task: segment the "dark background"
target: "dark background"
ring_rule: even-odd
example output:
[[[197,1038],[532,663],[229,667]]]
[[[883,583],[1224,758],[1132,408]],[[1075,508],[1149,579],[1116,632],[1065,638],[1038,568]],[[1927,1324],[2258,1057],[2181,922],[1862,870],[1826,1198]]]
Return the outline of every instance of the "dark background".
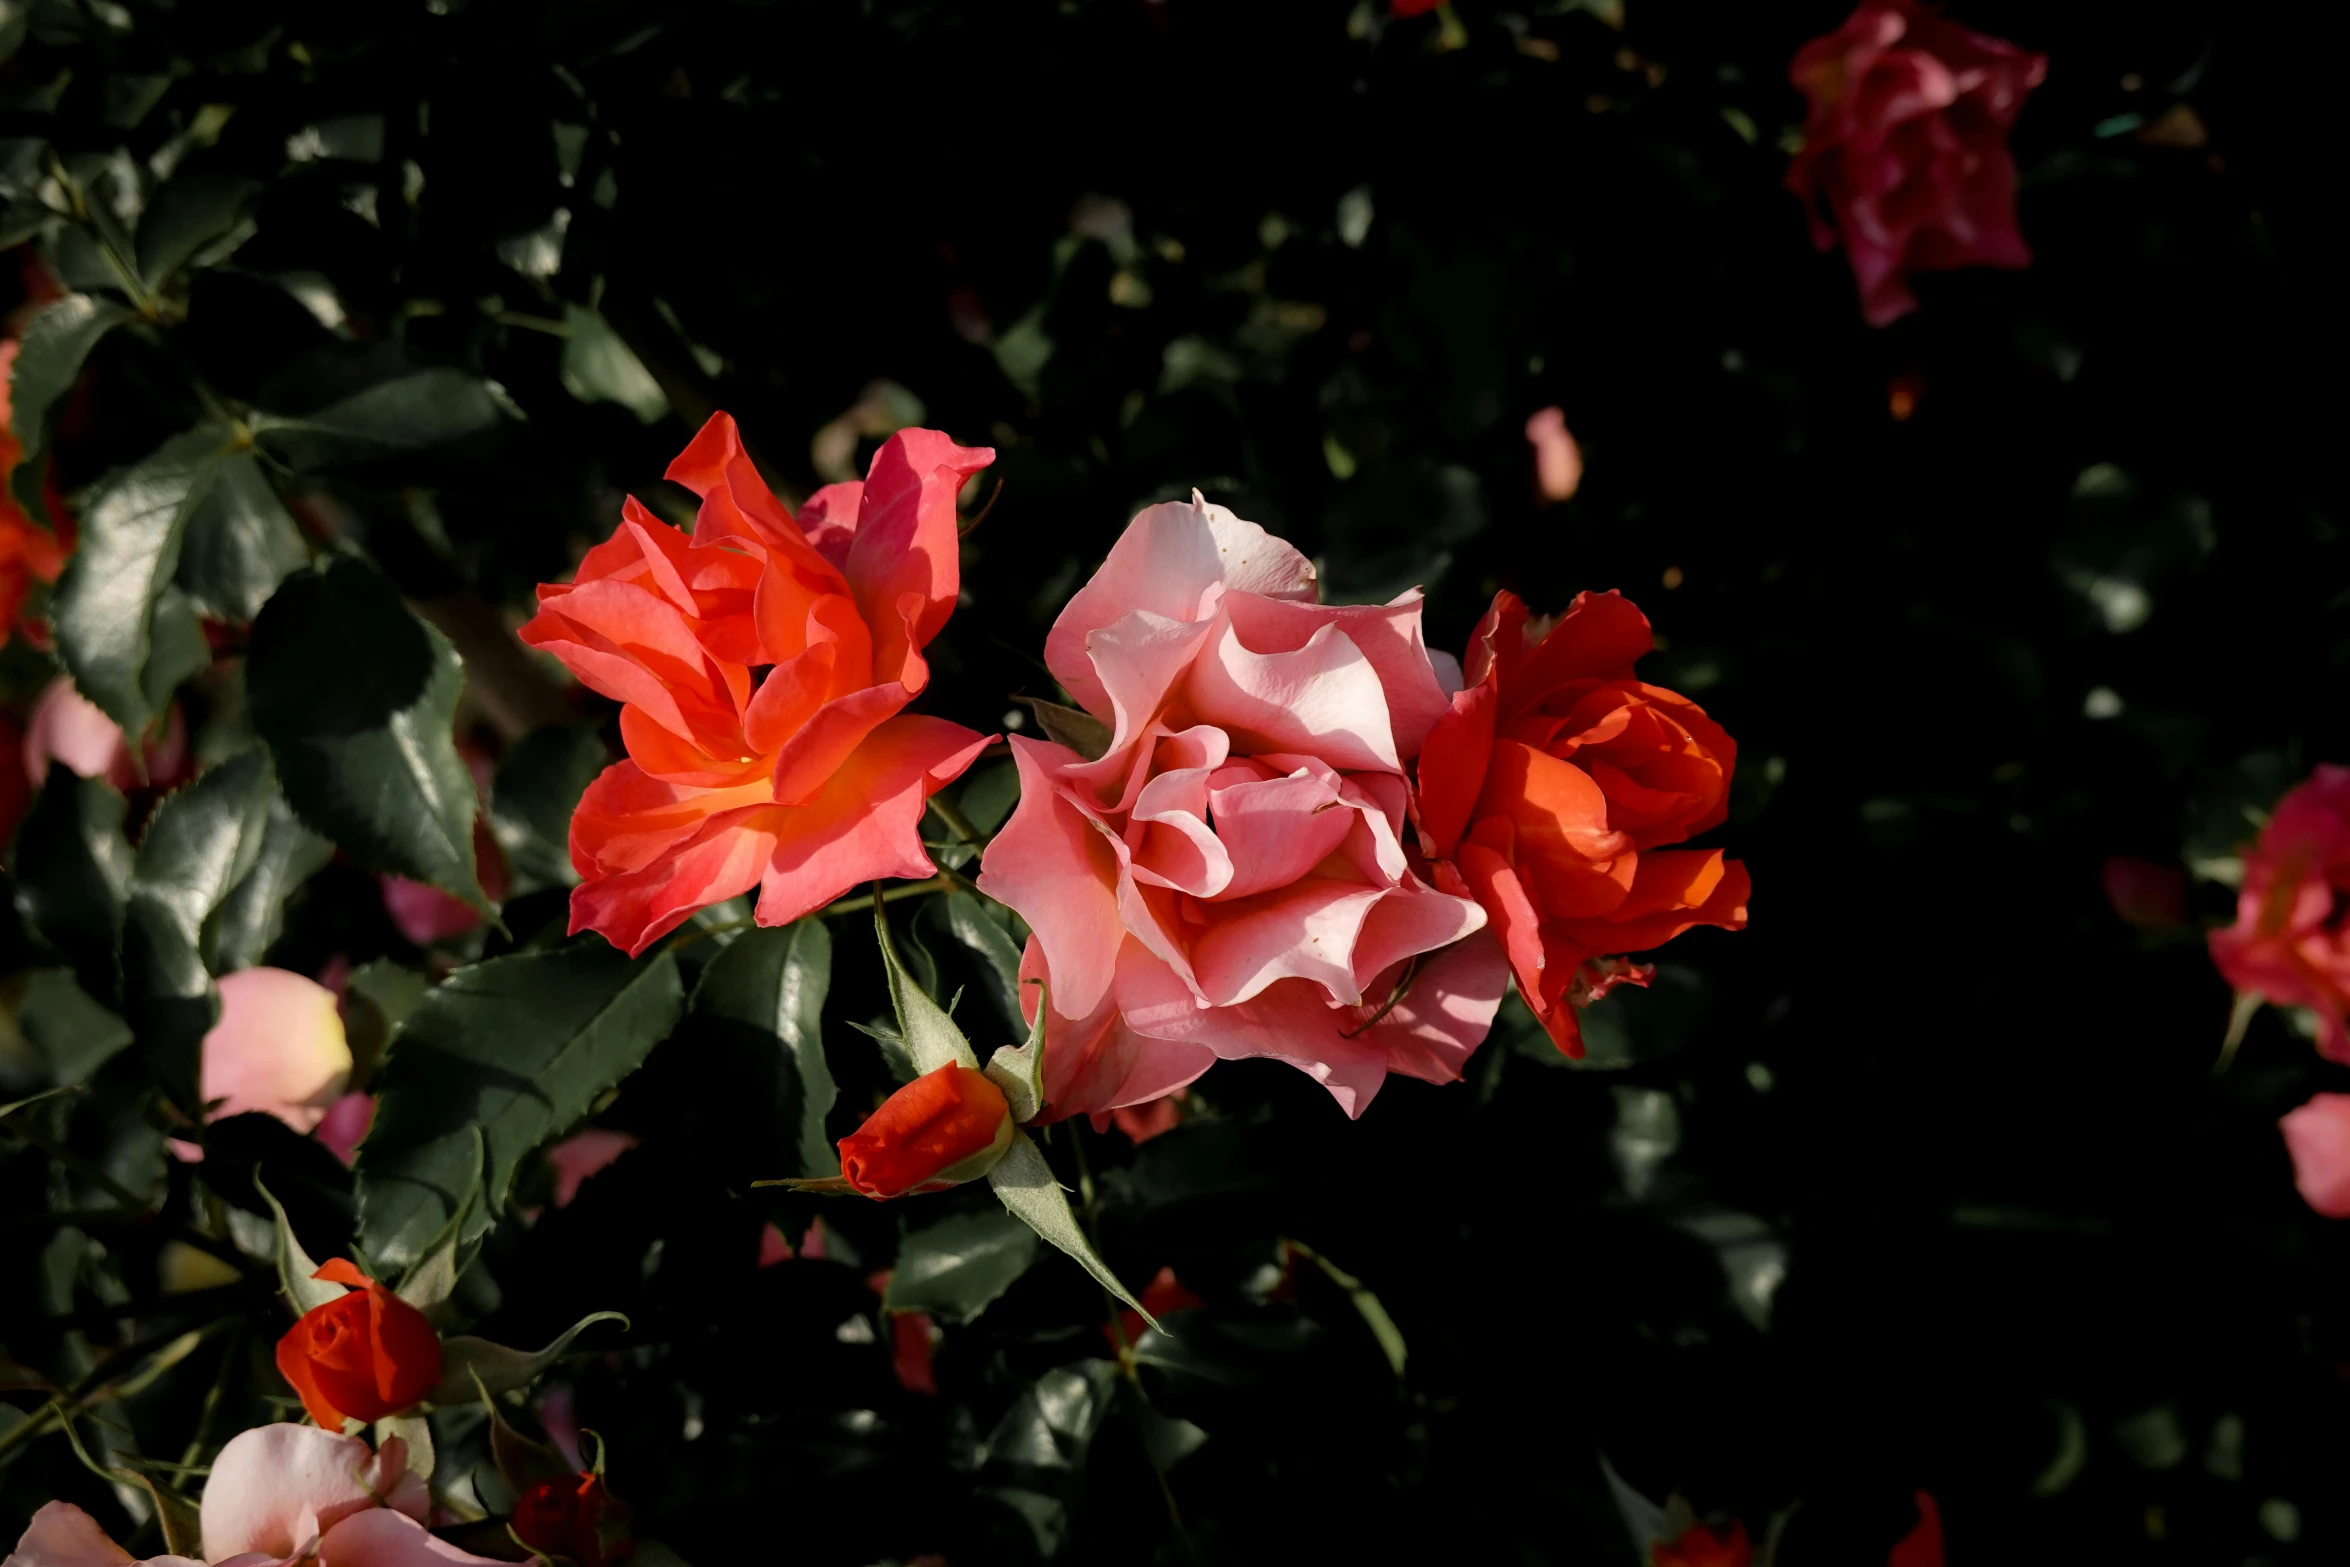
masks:
[[[1209,1438],[1168,1472],[1177,1531],[1124,1405],[1064,1465],[1020,1476],[1055,1522],[1024,1528],[979,1447],[1029,1379],[1102,1350],[1090,1285],[1048,1262],[939,1348],[937,1399],[899,1391],[880,1348],[838,1344],[832,1325],[871,1304],[859,1268],[745,1263],[763,1217],[796,1235],[818,1211],[878,1268],[903,1214],[743,1191],[772,1162],[722,1049],[673,1039],[604,1118],[646,1140],[564,1211],[492,1249],[504,1303],[482,1331],[534,1344],[590,1306],[629,1311],[637,1347],[580,1370],[576,1397],[643,1529],[698,1564],[754,1553],[843,1566],[937,1550],[956,1563],[1330,1560],[1631,1561],[1599,1455],[1639,1491],[1786,1528],[1781,1564],[1877,1562],[1931,1490],[1957,1562],[2337,1561],[2350,1546],[2346,1242],[2299,1203],[2273,1120],[2336,1072],[2273,1013],[2215,1077],[2229,1002],[2194,928],[2232,908],[2226,888],[2196,879],[2183,925],[2139,930],[2108,907],[2099,868],[2116,853],[2178,866],[2226,857],[2283,785],[2346,746],[2339,91],[2298,7],[1960,4],[1954,19],[2051,57],[2014,135],[2032,269],[1923,278],[1917,315],[1874,331],[1781,183],[1801,107],[1784,66],[1838,6],[1459,3],[1457,25],[1341,3],[338,3],[130,5],[128,31],[52,2],[6,68],[5,134],[141,155],[209,102],[237,108],[202,161],[261,180],[252,239],[189,286],[179,349],[228,398],[299,407],[387,356],[484,373],[526,414],[486,450],[314,505],[468,646],[482,746],[575,700],[480,649],[637,494],[682,516],[659,471],[710,410],[731,410],[780,489],[818,484],[810,439],[885,377],[956,438],[1000,451],[927,708],[983,728],[1050,684],[1035,655],[1057,606],[1141,504],[1200,488],[1319,557],[1335,598],[1428,585],[1430,642],[1456,649],[1497,586],[1554,610],[1580,589],[1623,588],[1660,633],[1646,677],[1695,695],[1740,741],[1737,807],[1719,837],[1755,875],[1752,929],[1686,937],[1647,994],[1620,992],[1591,1014],[1594,1061],[1568,1067],[1513,1008],[1459,1086],[1394,1081],[1358,1124],[1286,1067],[1222,1065],[1181,1129],[1142,1148],[1088,1133],[1110,1260],[1131,1281],[1170,1263],[1206,1301],[1143,1387]],[[141,454],[186,419],[143,345],[107,344],[58,444],[68,486]],[[359,874],[335,866],[307,887],[276,962],[412,958]],[[672,411],[652,424],[561,379],[564,306],[593,307],[654,374]],[[1270,1304],[1250,1291],[1281,1235],[1304,1240],[1376,1291],[1411,1349],[1400,1387],[1344,1294],[1310,1271]],[[1560,405],[1589,465],[1571,503],[1537,506],[1524,418]],[[99,1488],[51,1441],[0,1474],[8,1512]],[[844,923],[833,995],[844,1020],[875,1010],[869,943]],[[887,1076],[845,1026],[829,1042],[851,1126]],[[110,80],[170,78],[135,124],[107,125]],[[334,333],[292,299],[289,273],[325,278],[346,315]],[[518,936],[559,916],[559,893],[507,912]],[[9,1352],[33,1359],[40,1327],[12,1306]],[[439,533],[406,500],[429,484]]]

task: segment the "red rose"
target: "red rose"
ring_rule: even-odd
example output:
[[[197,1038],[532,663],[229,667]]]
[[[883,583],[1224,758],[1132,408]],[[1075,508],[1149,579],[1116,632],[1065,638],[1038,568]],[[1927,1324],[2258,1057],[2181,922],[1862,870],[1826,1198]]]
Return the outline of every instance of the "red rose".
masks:
[[[25,447],[13,428],[12,394],[13,370],[19,344],[14,338],[0,340],[0,639],[16,621],[34,581],[54,583],[74,546],[74,528],[53,482],[45,481],[44,500],[58,530],[53,533],[32,519],[15,498],[11,483],[15,470],[22,460]]]
[[[1174,1312],[1204,1305],[1203,1300],[1180,1282],[1172,1267],[1162,1267],[1141,1293],[1141,1305],[1155,1318],[1164,1318]],[[1115,1351],[1124,1352],[1140,1342],[1148,1325],[1142,1313],[1129,1308],[1119,1311],[1117,1331],[1105,1324],[1102,1331]]]
[[[1672,1542],[1656,1542],[1650,1547],[1650,1567],[1749,1567],[1754,1559],[1753,1547],[1742,1523],[1734,1519],[1725,1530],[1718,1532],[1702,1524],[1693,1524]]]
[[[2015,167],[2006,138],[2026,95],[2045,78],[2047,58],[1967,30],[1908,0],[1865,0],[1840,29],[1802,47],[1790,66],[1790,78],[1809,100],[1803,143],[1788,172],[1787,188],[1807,202],[1815,241],[1823,251],[1843,241],[1870,325],[1883,326],[1916,308],[1906,274],[1972,265],[2023,267],[2031,258],[2015,220]]]
[[[595,930],[634,955],[704,906],[758,888],[757,923],[785,925],[865,881],[933,874],[918,828],[928,797],[961,773],[990,742],[960,725],[903,711],[929,681],[923,649],[944,626],[960,591],[956,495],[965,478],[994,460],[991,450],[960,448],[937,431],[902,429],[882,444],[866,480],[821,488],[793,518],[762,482],[727,415],[715,415],[667,472],[703,499],[691,536],[627,501],[618,531],[586,554],[572,584],[547,584],[521,640],[560,659],[585,685],[622,703],[619,729],[629,755],[590,784],[571,821],[571,854],[583,881],[572,893],[571,931]]]
[[[1008,1103],[998,1086],[979,1070],[951,1062],[899,1088],[839,1148],[843,1178],[859,1193],[882,1200],[918,1191],[940,1190],[984,1174],[1010,1145],[1013,1124]]]
[[[347,1418],[371,1422],[411,1409],[440,1381],[443,1367],[441,1342],[422,1313],[339,1257],[318,1268],[312,1278],[351,1286],[353,1292],[307,1311],[280,1340],[275,1353],[279,1369],[296,1390],[310,1416],[325,1430],[340,1432]]]
[[[627,1530],[628,1508],[612,1497],[599,1474],[586,1473],[541,1481],[527,1488],[517,1501],[510,1522],[515,1537],[532,1550],[547,1556],[567,1558],[579,1567],[601,1567],[630,1553],[632,1546]]]
[[[1750,883],[1745,868],[1716,850],[1667,849],[1722,822],[1737,748],[1731,738],[1686,696],[1636,679],[1632,664],[1654,645],[1644,616],[1616,593],[1581,595],[1547,635],[1529,638],[1525,605],[1504,591],[1477,629],[1463,670],[1469,682],[1431,733],[1420,757],[1415,807],[1423,849],[1437,861],[1439,886],[1462,887],[1484,907],[1528,1003],[1565,1054],[1582,1055],[1576,1008],[1617,983],[1646,983],[1641,968],[1599,959],[1655,947],[1697,924],[1743,928]]]
[[[2240,995],[2256,996],[2276,1005],[2310,1008],[2320,1019],[2319,1049],[2331,1059],[2350,1062],[2350,1025],[2344,1017],[2350,1002],[2350,917],[2342,913],[2350,887],[2350,768],[2323,765],[2279,802],[2245,859],[2235,924],[2208,937],[2214,963]]]

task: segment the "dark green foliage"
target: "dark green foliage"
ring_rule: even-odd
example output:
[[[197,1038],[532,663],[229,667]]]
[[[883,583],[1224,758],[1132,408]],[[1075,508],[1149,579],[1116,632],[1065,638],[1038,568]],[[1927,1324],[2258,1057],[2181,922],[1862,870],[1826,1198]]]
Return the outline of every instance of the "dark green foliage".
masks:
[[[452,742],[452,724],[460,683],[459,662],[446,638],[409,612],[386,579],[360,562],[346,559],[302,571],[279,590],[254,624],[247,681],[254,725],[271,750],[287,799],[298,816],[372,869],[404,874],[486,907],[475,877],[473,827],[478,797]]]
[[[381,1267],[400,1268],[414,1263],[467,1199],[481,1147],[481,1197],[466,1226],[468,1236],[484,1233],[503,1212],[516,1169],[528,1154],[584,1116],[597,1097],[632,1071],[676,1023],[682,1000],[675,960],[665,953],[634,964],[599,941],[561,951],[511,956],[468,969],[437,988],[399,1024],[381,1073],[382,1108],[359,1157],[360,1245]]]

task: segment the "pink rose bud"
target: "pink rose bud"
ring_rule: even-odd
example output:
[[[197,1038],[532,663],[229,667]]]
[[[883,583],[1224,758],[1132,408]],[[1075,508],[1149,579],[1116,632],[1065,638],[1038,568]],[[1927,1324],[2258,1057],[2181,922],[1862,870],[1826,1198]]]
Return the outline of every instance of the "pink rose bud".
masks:
[[[36,790],[46,781],[52,760],[61,762],[82,778],[104,779],[119,790],[128,790],[142,781],[129,742],[118,725],[63,677],[46,687],[28,719],[22,750],[26,775]],[[171,706],[162,735],[145,748],[146,782],[159,787],[178,779],[187,759],[186,721],[177,704]]]
[[[2350,1217],[2350,1094],[2320,1092],[2278,1122],[2292,1159],[2297,1187],[2312,1209],[2330,1218]]]
[[[1577,492],[1583,472],[1583,458],[1578,444],[1565,425],[1562,410],[1554,406],[1541,409],[1528,419],[1524,433],[1534,452],[1537,490],[1546,502],[1564,502]]]

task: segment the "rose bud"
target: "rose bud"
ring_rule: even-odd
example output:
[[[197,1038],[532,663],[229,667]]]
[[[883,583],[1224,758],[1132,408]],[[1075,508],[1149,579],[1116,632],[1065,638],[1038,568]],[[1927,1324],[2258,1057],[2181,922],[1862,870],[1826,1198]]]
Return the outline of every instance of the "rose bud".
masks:
[[[876,1199],[892,1198],[912,1192],[941,1190],[987,1173],[1010,1145],[1013,1123],[1008,1103],[997,1085],[976,1069],[951,1062],[899,1088],[839,1147],[843,1177],[854,1190]]]
[[[512,1534],[535,1553],[568,1559],[580,1567],[601,1567],[630,1553],[631,1545],[626,1526],[630,1510],[611,1496],[600,1474],[585,1473],[541,1481],[529,1487],[517,1501],[511,1519]]]
[[[423,1314],[345,1259],[336,1258],[320,1267],[312,1278],[351,1286],[354,1292],[311,1309],[280,1339],[275,1356],[279,1369],[300,1396],[306,1410],[322,1428],[339,1432],[348,1418],[370,1423],[405,1410],[419,1402],[440,1380],[443,1368],[442,1346]]]

